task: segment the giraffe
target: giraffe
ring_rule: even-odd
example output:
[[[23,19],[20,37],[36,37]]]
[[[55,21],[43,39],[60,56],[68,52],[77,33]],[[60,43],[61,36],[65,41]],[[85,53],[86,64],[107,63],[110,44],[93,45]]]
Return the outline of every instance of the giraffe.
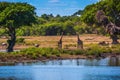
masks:
[[[58,42],[58,48],[61,49],[62,49],[62,44],[63,32],[62,32],[60,40]]]
[[[83,41],[79,38],[79,34],[77,32],[77,48],[79,49],[83,49]]]

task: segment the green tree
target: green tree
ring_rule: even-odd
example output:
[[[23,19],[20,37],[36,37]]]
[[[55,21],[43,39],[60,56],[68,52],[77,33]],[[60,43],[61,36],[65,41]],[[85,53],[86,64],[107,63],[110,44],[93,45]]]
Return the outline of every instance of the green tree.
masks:
[[[81,15],[83,12],[83,10],[79,10],[72,15],[74,16]]]
[[[95,17],[96,10],[97,12],[96,5],[94,4],[90,5],[88,5],[84,10],[80,18],[81,18],[81,22],[82,21],[89,25],[93,25],[95,22],[96,21],[94,17]]]
[[[8,32],[8,34],[10,37],[9,41],[8,39],[8,44],[9,44],[7,48],[8,53],[9,52],[12,52],[13,50],[14,44],[15,46],[16,38],[16,29],[20,27],[21,26],[26,25],[30,25],[34,22],[36,21],[36,16],[34,11],[35,9],[34,7],[26,3],[7,3],[7,2],[4,4],[9,4],[7,5],[2,5],[3,4],[5,2],[0,2],[1,7],[0,5],[0,9],[1,9],[0,16],[0,26],[5,27],[3,28],[7,28]]]
[[[64,24],[63,28],[64,34],[71,35],[69,34],[75,35],[76,33],[74,27],[74,23],[71,21],[66,21]]]
[[[85,22],[86,24],[90,24],[91,25],[96,24],[96,21],[95,16],[97,11],[99,10],[103,10],[107,16],[108,16],[111,21],[116,23],[116,24],[120,25],[120,12],[119,14],[120,10],[120,1],[118,0],[102,0],[98,2],[99,3],[89,5],[84,8],[86,9],[84,9],[82,14],[81,17],[81,21]]]

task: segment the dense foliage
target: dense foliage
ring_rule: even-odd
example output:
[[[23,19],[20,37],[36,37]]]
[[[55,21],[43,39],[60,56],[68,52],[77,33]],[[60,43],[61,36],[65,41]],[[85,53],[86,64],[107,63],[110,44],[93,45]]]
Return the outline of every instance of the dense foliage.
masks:
[[[42,16],[37,18],[38,23],[37,24],[33,24],[31,27],[27,26],[22,26],[21,28],[17,29],[17,35],[22,36],[28,36],[32,35],[32,36],[47,35],[60,35],[63,31],[64,33],[64,35],[75,35],[77,31],[78,32],[81,34],[84,33],[93,33],[93,32],[92,28],[88,25],[87,25],[84,23],[80,21],[80,16],[58,16],[60,15],[55,16],[44,14]]]
[[[84,10],[80,10],[74,13],[73,15],[69,16],[62,16],[58,15],[54,16],[51,14],[44,14],[39,17],[37,17],[37,24],[32,24],[32,26],[30,27],[25,25],[20,28],[17,29],[17,35],[22,36],[28,36],[33,35],[31,36],[48,35],[60,35],[63,31],[65,35],[75,35],[77,31],[78,32],[81,34],[84,33],[88,33],[105,34],[104,28],[99,26],[101,26],[97,21],[95,18],[95,13],[96,15],[97,10],[101,10],[102,9],[112,22],[113,22],[117,25],[120,26],[120,1],[118,0],[102,0],[98,2],[97,3],[86,6]],[[1,4],[0,5],[0,10],[3,14],[3,9],[6,9],[4,8],[10,4],[3,3]],[[28,21],[33,19],[32,18],[32,16],[30,16],[32,14],[28,14],[30,18],[29,20],[28,17],[24,18],[25,20],[27,19]],[[18,26],[21,23],[17,23],[18,22],[24,23],[19,19],[18,18],[20,17],[16,18],[19,21],[15,22],[15,24],[16,22]],[[1,30],[0,29],[0,34],[3,35],[4,35],[5,31]],[[33,7],[30,9],[34,9]],[[18,4],[17,4],[15,5],[20,5]],[[10,6],[9,9],[11,8]],[[27,23],[26,21],[25,23]],[[2,6],[3,5],[5,6]],[[12,13],[12,10],[11,11]]]
[[[118,0],[101,0],[101,1],[95,4],[89,5],[85,8],[81,17],[81,20],[85,22],[87,24],[91,24],[92,25],[96,23],[95,15],[98,9],[99,10],[103,10],[107,16],[108,16],[111,21],[115,23],[119,26],[120,26],[120,1]]]

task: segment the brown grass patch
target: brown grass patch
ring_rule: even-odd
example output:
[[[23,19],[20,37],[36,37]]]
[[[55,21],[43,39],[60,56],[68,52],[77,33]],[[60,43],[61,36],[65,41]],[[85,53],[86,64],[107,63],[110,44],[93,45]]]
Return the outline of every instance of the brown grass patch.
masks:
[[[33,45],[35,44],[40,44],[40,47],[54,47],[52,48],[57,47],[57,42],[59,41],[60,37],[61,36],[23,36],[25,37],[20,36],[19,39],[20,37],[25,38],[25,43],[20,44],[16,44],[15,47],[15,49],[21,49],[31,47],[35,46]],[[102,41],[106,41],[110,43],[111,43],[111,39],[108,37],[99,35],[91,34],[83,34],[85,35],[80,35],[80,39],[83,41],[84,45],[94,43],[92,44],[97,43],[98,43]],[[77,36],[63,36],[63,47],[64,49],[66,45],[73,45],[77,44]],[[8,40],[4,38],[3,40],[1,37],[0,41],[0,45],[2,42],[6,42]],[[75,48],[75,46],[70,46],[71,49],[71,47]],[[2,49],[1,45],[0,48],[1,49]],[[5,49],[4,47],[3,49]]]

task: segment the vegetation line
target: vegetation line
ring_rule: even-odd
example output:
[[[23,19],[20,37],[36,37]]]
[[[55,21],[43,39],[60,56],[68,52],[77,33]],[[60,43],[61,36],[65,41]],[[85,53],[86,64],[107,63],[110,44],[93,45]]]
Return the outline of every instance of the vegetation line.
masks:
[[[24,50],[8,53],[0,53],[0,62],[24,62],[28,61],[28,62],[41,60],[54,59],[71,59],[76,58],[74,59],[83,58],[92,58],[107,57],[109,55],[113,55],[115,56],[120,55],[120,45],[115,45],[111,47],[113,48],[110,48],[106,46],[99,46],[94,44],[83,50],[76,50],[60,49],[62,50],[55,48],[37,48],[31,47],[33,48],[23,49]]]

